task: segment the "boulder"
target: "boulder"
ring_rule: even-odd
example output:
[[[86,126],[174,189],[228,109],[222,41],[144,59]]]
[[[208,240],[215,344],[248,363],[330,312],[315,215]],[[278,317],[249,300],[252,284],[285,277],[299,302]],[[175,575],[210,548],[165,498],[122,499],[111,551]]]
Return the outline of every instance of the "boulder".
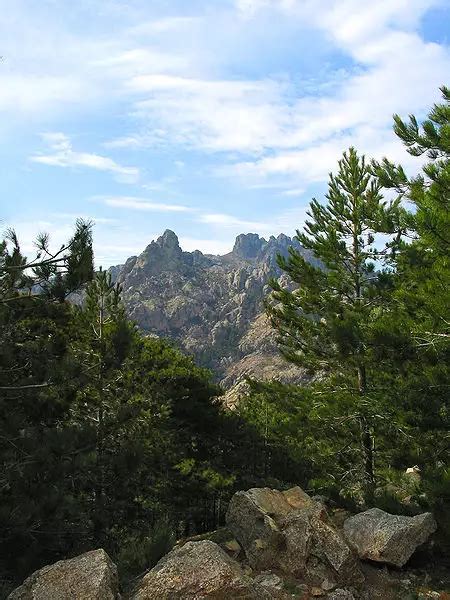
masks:
[[[244,550],[251,566],[257,570],[278,569],[304,579],[314,585],[321,586],[324,580],[356,583],[364,581],[355,555],[345,540],[329,521],[327,513],[323,505],[312,500],[299,486],[283,492],[266,488],[256,489],[236,493],[231,500],[227,514],[227,524]]]
[[[377,508],[373,508],[349,518],[344,522],[344,532],[348,541],[356,550],[360,558],[388,564],[401,568],[407,562],[418,546],[424,543],[437,528],[436,523],[431,513],[424,513],[413,517],[392,515]]]
[[[8,600],[116,600],[120,598],[118,584],[117,571],[116,567],[104,550],[98,549],[81,555],[75,558],[58,562],[40,569],[27,578],[23,584],[8,596]]]
[[[236,598],[244,600],[267,600],[278,597],[283,598],[274,594],[277,590],[265,588],[244,574],[239,564],[229,557],[219,545],[209,540],[195,542],[188,542],[181,547],[176,548],[160,560],[157,565],[147,573],[132,596],[132,600],[171,600],[178,598],[188,600],[201,600],[207,598],[213,598],[217,600]]]

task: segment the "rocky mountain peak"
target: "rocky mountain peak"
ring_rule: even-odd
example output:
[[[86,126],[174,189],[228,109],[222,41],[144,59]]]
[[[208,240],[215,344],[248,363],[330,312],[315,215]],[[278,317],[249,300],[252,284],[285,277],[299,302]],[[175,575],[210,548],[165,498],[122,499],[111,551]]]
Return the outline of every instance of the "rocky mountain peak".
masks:
[[[171,230],[166,229],[164,233],[149,245],[145,251],[147,255],[153,256],[159,260],[179,258],[182,254],[182,252],[177,235]]]
[[[290,244],[303,252],[299,242],[283,235],[267,240],[252,232],[238,235],[232,252],[223,256],[205,255],[199,251],[189,252],[181,250],[177,235],[168,229],[157,240],[151,242],[138,257],[131,257],[124,265],[113,268],[111,272],[123,288],[123,296],[128,315],[147,333],[171,338],[185,351],[193,355],[200,364],[213,369],[217,377],[228,387],[232,386],[245,375],[276,377],[289,381],[300,380],[305,375],[297,369],[294,374],[291,366],[282,362],[275,344],[275,336],[264,314],[263,299],[269,293],[268,280],[282,275],[276,260],[278,254],[286,255]]]
[[[163,248],[182,251],[179,244],[179,240],[176,234],[171,230],[168,229],[163,232],[165,233],[157,239],[156,243]]]
[[[238,257],[247,260],[256,258],[263,248],[267,243],[264,238],[260,238],[258,234],[252,233],[248,233],[246,234],[241,234],[237,236],[232,253]]]
[[[182,267],[183,259],[183,253],[181,249],[177,235],[172,230],[166,230],[156,241],[152,241],[146,248],[143,253],[139,256],[133,266],[133,271],[143,271],[149,275],[150,273],[157,274],[166,271],[177,271]]]

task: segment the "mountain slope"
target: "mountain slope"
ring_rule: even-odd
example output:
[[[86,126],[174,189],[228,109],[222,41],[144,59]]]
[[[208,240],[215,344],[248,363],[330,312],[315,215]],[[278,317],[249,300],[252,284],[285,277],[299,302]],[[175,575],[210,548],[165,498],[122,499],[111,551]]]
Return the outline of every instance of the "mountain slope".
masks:
[[[172,338],[185,351],[194,355],[198,363],[211,368],[226,387],[230,387],[247,375],[268,379],[275,377],[290,381],[301,380],[302,372],[283,361],[276,349],[275,336],[263,312],[262,302],[268,291],[267,283],[270,277],[284,277],[276,263],[277,253],[287,254],[289,246],[294,246],[310,260],[314,260],[296,241],[282,234],[267,241],[255,234],[238,235],[232,252],[223,256],[205,255],[199,251],[183,252],[175,233],[168,230],[137,257],[131,257],[124,265],[112,268],[113,276],[123,285],[123,295],[128,314],[145,333]]]

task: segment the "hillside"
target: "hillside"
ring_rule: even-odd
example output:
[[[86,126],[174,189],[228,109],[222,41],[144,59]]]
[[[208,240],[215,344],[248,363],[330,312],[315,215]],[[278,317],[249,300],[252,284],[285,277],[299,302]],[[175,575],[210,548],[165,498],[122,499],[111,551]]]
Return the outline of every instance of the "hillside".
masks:
[[[257,376],[264,379],[278,378],[287,381],[297,381],[302,378],[301,372],[284,361],[277,352],[274,333],[263,312],[263,300],[267,293],[269,278],[282,276],[276,262],[277,253],[287,255],[289,246],[293,245],[310,260],[314,260],[296,241],[283,234],[266,240],[253,233],[238,235],[232,252],[222,256],[204,255],[200,251],[186,252],[181,249],[176,234],[168,230],[161,237],[150,243],[140,255],[129,258],[126,263],[112,268],[113,277],[123,285],[123,295],[128,314],[139,326],[144,333],[171,338],[185,351],[195,356],[198,363],[212,369],[227,388],[232,387],[246,375]]]

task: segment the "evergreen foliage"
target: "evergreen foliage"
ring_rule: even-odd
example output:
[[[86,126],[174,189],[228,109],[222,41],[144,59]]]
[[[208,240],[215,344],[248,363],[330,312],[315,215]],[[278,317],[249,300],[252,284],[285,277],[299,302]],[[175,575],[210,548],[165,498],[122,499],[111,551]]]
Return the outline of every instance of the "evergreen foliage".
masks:
[[[317,260],[312,264],[292,247],[287,258],[279,257],[279,266],[290,278],[274,281],[266,306],[285,359],[309,370],[311,382],[304,387],[251,381],[248,395],[235,412],[224,410],[211,374],[164,340],[143,336],[126,317],[119,286],[102,270],[94,274],[91,224],[78,220],[73,237],[57,251],[52,251],[47,234],[36,239],[36,257],[24,258],[16,234],[10,230],[0,244],[0,585],[11,586],[40,566],[102,545],[129,579],[156,562],[178,538],[214,529],[222,523],[228,500],[235,490],[258,486],[284,487],[295,483],[354,508],[369,504],[410,515],[431,508],[440,522],[440,551],[450,552],[449,404],[449,290],[450,89],[443,87],[443,103],[435,105],[422,125],[412,115],[407,123],[395,115],[394,130],[413,156],[428,158],[420,175],[410,178],[402,167],[386,160],[369,163],[352,148],[339,160],[337,174],[331,174],[324,202],[312,201],[304,229],[296,238]],[[412,480],[404,470],[416,464],[421,477]],[[397,196],[389,201],[383,199],[384,187]]]
[[[163,340],[143,337],[126,318],[119,288],[102,269],[94,275],[83,260],[91,256],[90,236],[74,235],[78,243],[64,246],[54,263],[46,235],[38,243],[47,253],[31,262],[22,257],[18,241],[12,232],[9,240],[2,244],[0,326],[0,454],[2,465],[0,480],[0,579],[17,581],[44,564],[100,546],[108,550],[129,578],[150,565],[145,560],[156,561],[178,537],[216,528],[223,519],[229,497],[237,488],[260,483],[258,435],[236,415],[226,415],[217,399],[222,391],[213,383],[211,374]],[[84,300],[80,306],[61,301],[75,290],[75,281]]]
[[[347,409],[349,419],[359,422],[362,458],[360,476],[364,482],[364,492],[368,501],[372,500],[375,487],[374,458],[374,438],[379,412],[385,418],[384,395],[377,380],[380,363],[373,360],[380,344],[380,325],[385,314],[389,312],[393,280],[391,266],[402,232],[403,213],[398,201],[389,202],[383,201],[378,181],[372,177],[364,157],[359,157],[354,149],[350,148],[340,161],[337,175],[331,174],[325,205],[314,199],[311,203],[303,232],[297,231],[297,240],[320,260],[321,266],[313,266],[298,252],[292,248],[287,258],[279,257],[279,265],[289,276],[295,287],[283,286],[277,281],[272,282],[273,293],[267,307],[272,323],[278,329],[280,349],[287,359],[315,371],[321,371],[328,380],[333,403],[340,403]],[[380,248],[380,238],[384,234],[389,237]]]
[[[402,167],[386,160],[367,164],[351,149],[340,162],[337,176],[331,176],[325,204],[312,200],[308,222],[297,238],[321,260],[320,269],[310,265],[292,249],[288,258],[279,260],[281,268],[291,277],[289,286],[273,281],[273,293],[268,300],[268,313],[279,334],[280,349],[288,360],[308,368],[313,376],[310,384],[303,387],[254,382],[242,412],[265,438],[269,449],[285,441],[289,455],[303,454],[309,461],[309,489],[361,505],[360,475],[365,470],[365,503],[407,514],[432,509],[439,521],[438,548],[448,554],[450,534],[449,479],[448,465],[449,451],[449,276],[448,247],[449,217],[449,172],[450,92],[443,87],[443,103],[435,105],[421,126],[413,115],[407,124],[395,115],[393,128],[412,155],[428,157],[421,174],[409,179]],[[384,187],[397,192],[397,197],[387,204],[380,198]],[[411,481],[405,471],[415,465],[420,478]]]

